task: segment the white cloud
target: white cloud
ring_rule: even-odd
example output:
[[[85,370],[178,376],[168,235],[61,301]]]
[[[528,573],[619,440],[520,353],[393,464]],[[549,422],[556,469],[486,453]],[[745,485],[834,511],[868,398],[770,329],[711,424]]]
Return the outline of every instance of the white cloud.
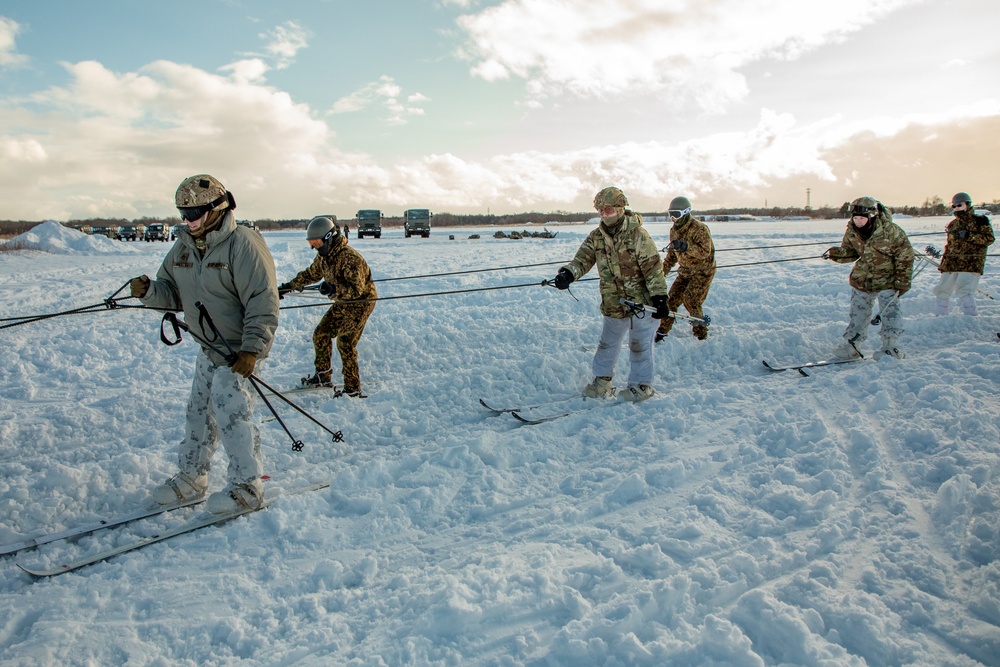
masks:
[[[420,105],[431,100],[420,92],[407,95],[405,105],[400,100],[402,89],[391,76],[382,75],[378,81],[367,84],[358,90],[336,101],[329,111],[334,114],[355,112],[376,106],[381,106],[386,110],[387,114],[384,120],[388,125],[406,125],[409,116],[424,115],[425,111]]]
[[[260,35],[261,38],[267,40],[265,51],[273,57],[276,69],[284,69],[293,64],[297,53],[308,46],[308,40],[310,32],[292,21],[288,22]]]
[[[16,51],[16,37],[20,30],[20,25],[11,19],[0,16],[0,67],[9,67],[23,64],[27,62],[27,57],[21,54]]]
[[[687,98],[709,109],[720,109],[746,96],[747,86],[741,68],[754,61],[793,59],[826,43],[838,41],[898,9],[921,0],[682,0],[506,0],[498,5],[459,17],[458,24],[468,35],[468,42],[459,55],[472,61],[471,73],[488,81],[517,77],[526,80],[531,95],[538,99],[555,98],[568,93],[583,97],[653,93],[674,101]]]
[[[66,219],[97,216],[129,217],[172,214],[172,193],[182,178],[201,171],[214,174],[232,189],[246,218],[306,218],[320,212],[350,212],[361,204],[401,210],[417,201],[444,212],[588,210],[595,191],[611,183],[623,187],[638,210],[662,210],[673,195],[687,194],[704,206],[799,203],[806,187],[813,187],[814,204],[847,199],[858,182],[887,202],[905,202],[908,182],[920,181],[920,191],[932,196],[940,170],[927,170],[926,163],[949,164],[955,182],[940,184],[942,191],[972,190],[985,199],[996,195],[990,179],[997,145],[982,138],[1000,136],[1000,101],[991,100],[934,114],[887,115],[848,123],[837,115],[802,126],[791,115],[764,109],[755,125],[742,131],[712,134],[681,142],[650,141],[588,146],[561,152],[524,151],[475,160],[449,151],[382,165],[368,155],[338,152],[332,127],[305,104],[295,103],[289,94],[260,82],[265,65],[243,60],[214,73],[167,61],[156,61],[135,72],[115,73],[95,61],[66,64],[70,85],[47,89],[26,100],[0,99],[0,219]],[[388,76],[360,90],[355,105],[385,104],[391,119],[421,112],[422,95],[408,95]]]

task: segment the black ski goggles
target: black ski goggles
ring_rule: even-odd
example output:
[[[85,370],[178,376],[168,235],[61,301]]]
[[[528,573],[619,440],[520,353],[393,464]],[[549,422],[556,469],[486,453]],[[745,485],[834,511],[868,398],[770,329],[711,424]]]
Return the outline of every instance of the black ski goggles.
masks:
[[[182,219],[187,222],[191,222],[199,219],[216,208],[228,199],[228,194],[223,194],[215,200],[206,205],[190,207],[178,207],[178,211]]]
[[[214,208],[212,205],[205,205],[203,206],[178,208],[178,211],[183,221],[190,222],[200,219]]]

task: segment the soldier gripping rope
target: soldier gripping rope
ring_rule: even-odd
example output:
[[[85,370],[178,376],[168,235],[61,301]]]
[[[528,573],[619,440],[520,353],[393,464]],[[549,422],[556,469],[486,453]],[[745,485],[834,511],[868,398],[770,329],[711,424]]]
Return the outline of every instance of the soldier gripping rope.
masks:
[[[939,269],[942,277],[933,291],[936,298],[936,315],[948,315],[950,300],[953,293],[967,316],[975,316],[977,312],[975,294],[985,267],[987,248],[995,242],[995,236],[988,217],[976,214],[973,209],[971,196],[964,192],[959,192],[951,199],[954,218],[946,227],[947,239]]]
[[[619,352],[625,336],[629,337],[630,365],[627,389],[622,395],[623,399],[636,402],[651,398],[655,392],[651,384],[653,373],[653,338],[659,319],[667,314],[667,290],[660,258],[655,244],[643,226],[641,216],[628,208],[628,199],[618,187],[608,187],[597,193],[593,203],[602,220],[583,242],[572,261],[559,270],[551,284],[563,291],[597,264],[600,279],[601,311],[603,318],[602,334],[592,364],[594,379],[583,391],[584,397],[605,398],[615,395],[612,379]],[[638,317],[623,303],[623,299],[634,303],[653,306],[657,311],[650,317]]]
[[[669,206],[668,213],[673,223],[670,232],[670,243],[662,267],[665,276],[676,263],[678,267],[677,275],[668,292],[668,309],[673,312],[682,304],[690,316],[703,318],[702,305],[706,299],[716,271],[715,252],[713,241],[708,227],[692,214],[690,199],[681,196],[673,199]],[[675,321],[673,317],[665,317],[660,322],[655,341],[660,342],[668,335]],[[708,327],[702,322],[693,322],[692,331],[696,339],[703,340],[708,337]]]
[[[179,447],[179,472],[154,490],[153,499],[163,505],[197,499],[206,494],[211,460],[221,441],[229,459],[226,488],[209,496],[206,508],[214,514],[262,507],[264,499],[260,434],[252,413],[256,395],[250,379],[257,363],[268,355],[278,323],[278,296],[273,259],[261,235],[237,225],[232,211],[237,207],[233,195],[213,176],[202,174],[186,178],[176,190],[175,203],[186,225],[177,231],[177,239],[165,257],[154,281],[143,275],[130,280],[130,293],[148,307],[184,312],[187,324],[200,341],[217,340],[215,330],[206,330],[201,308],[208,312],[227,346],[237,353],[231,366],[220,352],[203,343],[196,361],[194,379],[187,408],[185,435]]]
[[[844,340],[832,351],[837,358],[846,359],[861,357],[856,345],[865,341],[875,300],[879,300],[881,323],[880,334],[882,341],[879,357],[905,358],[899,346],[899,339],[903,332],[899,298],[910,289],[915,255],[905,231],[893,222],[891,211],[873,197],[861,197],[852,201],[851,214],[841,245],[827,250],[822,257],[840,263],[855,263],[850,275],[851,295],[850,322],[843,335]]]
[[[310,220],[306,235],[309,246],[317,251],[317,256],[309,267],[278,288],[280,297],[321,280],[320,293],[336,302],[324,315],[313,334],[315,375],[301,379],[304,387],[332,387],[332,346],[334,337],[341,357],[344,386],[343,393],[351,397],[365,398],[360,382],[357,346],[369,317],[374,309],[377,293],[368,264],[360,254],[349,246],[332,217],[320,216]]]

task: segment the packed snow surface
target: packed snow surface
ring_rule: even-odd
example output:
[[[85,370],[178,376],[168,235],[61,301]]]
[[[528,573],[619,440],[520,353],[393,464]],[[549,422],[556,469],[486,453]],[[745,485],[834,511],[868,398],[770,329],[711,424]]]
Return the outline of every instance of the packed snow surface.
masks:
[[[1000,665],[1000,306],[981,295],[979,317],[932,316],[936,268],[922,270],[904,301],[904,360],[865,361],[813,370],[810,377],[769,371],[761,364],[825,359],[847,324],[849,267],[818,258],[842,237],[844,220],[820,222],[711,222],[720,268],[704,310],[713,318],[708,341],[696,341],[684,321],[656,349],[655,397],[638,405],[611,401],[543,424],[529,426],[481,407],[479,398],[506,408],[574,397],[587,382],[600,328],[596,280],[575,282],[571,294],[539,285],[573,255],[592,225],[550,226],[555,239],[497,240],[492,229],[433,229],[430,239],[406,238],[391,228],[379,239],[350,240],[371,264],[381,297],[359,346],[365,401],[317,392],[288,397],[345,438],[339,443],[303,416],[270,397],[302,452],[258,400],[271,508],[49,579],[34,579],[14,565],[51,567],[173,528],[204,513],[191,508],[0,558],[0,665],[739,665]],[[150,490],[173,471],[197,346],[189,339],[171,348],[160,343],[160,313],[136,308],[101,309],[0,329],[0,545],[76,526],[145,506]],[[87,237],[50,221],[24,236],[33,249],[0,253],[4,319],[99,306],[134,275],[155,274],[169,243],[122,243]],[[276,342],[260,377],[276,388],[290,388],[313,369],[311,333],[328,303],[308,293],[285,297]],[[283,282],[313,258],[301,231],[264,232]],[[944,243],[945,218],[900,219],[917,249]],[[980,287],[1000,298],[999,262],[992,256]],[[328,479],[329,489],[282,498],[281,491]],[[669,222],[646,225],[660,247],[667,244]],[[211,490],[223,486],[225,455],[216,454]],[[624,349],[615,380],[620,386],[628,369]],[[879,342],[874,326],[864,352]]]

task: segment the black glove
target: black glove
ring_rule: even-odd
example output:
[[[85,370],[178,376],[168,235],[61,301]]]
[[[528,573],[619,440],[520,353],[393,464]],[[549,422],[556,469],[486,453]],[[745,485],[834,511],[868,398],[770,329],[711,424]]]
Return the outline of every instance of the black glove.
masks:
[[[670,317],[668,302],[668,297],[665,295],[657,295],[651,297],[651,303],[656,309],[651,316],[655,319],[665,319]]]
[[[290,283],[284,283],[278,286],[278,291],[279,299],[283,299],[286,294],[290,293],[294,289],[290,285]]]
[[[687,242],[682,239],[674,239],[671,243],[672,248],[679,253],[685,253],[689,246],[688,242]]]
[[[568,288],[571,283],[575,280],[574,276],[571,271],[564,267],[558,271],[553,283],[557,289],[564,290]]]
[[[969,231],[964,229],[957,231],[957,236],[958,238],[963,240],[967,239],[969,235]]]
[[[132,297],[144,297],[150,285],[150,279],[144,275],[131,279],[129,283],[130,287],[130,293]]]
[[[323,281],[320,285],[319,290],[320,294],[331,297],[335,294],[335,287],[333,284]]]

